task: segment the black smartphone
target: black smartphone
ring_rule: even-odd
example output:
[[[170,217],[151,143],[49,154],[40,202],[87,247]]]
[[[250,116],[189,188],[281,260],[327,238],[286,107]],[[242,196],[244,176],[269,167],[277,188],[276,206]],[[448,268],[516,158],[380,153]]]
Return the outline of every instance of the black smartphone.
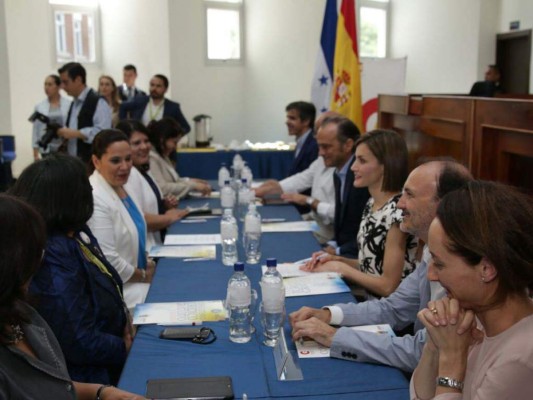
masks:
[[[198,327],[183,327],[167,328],[163,329],[160,333],[160,338],[166,339],[179,340],[184,340],[197,338],[206,340],[210,333],[210,329],[201,329],[204,328],[200,326]]]

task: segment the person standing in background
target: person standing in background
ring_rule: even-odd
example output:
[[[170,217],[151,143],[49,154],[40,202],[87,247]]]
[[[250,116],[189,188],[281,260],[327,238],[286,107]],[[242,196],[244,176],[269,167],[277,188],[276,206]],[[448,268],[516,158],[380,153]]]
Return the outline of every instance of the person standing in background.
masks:
[[[49,118],[51,122],[63,126],[66,121],[71,103],[67,98],[60,95],[60,89],[61,81],[59,76],[53,74],[46,77],[44,84],[44,88],[47,98],[35,106],[35,111]],[[34,160],[36,161],[46,155],[57,151],[63,141],[58,138],[53,139],[44,149],[38,142],[42,139],[46,132],[47,128],[46,124],[38,119],[34,119],[33,124],[32,143]]]
[[[135,84],[137,77],[137,71],[135,66],[131,64],[126,64],[123,69],[123,82],[119,88],[119,95],[122,102],[130,101],[134,98],[140,96],[144,96],[147,94],[145,92],[137,88]]]
[[[111,108],[112,112],[112,127],[115,127],[119,120],[118,119],[119,107],[121,102],[119,96],[117,87],[114,80],[111,76],[107,75],[102,75],[99,79],[99,83],[98,94],[105,99],[108,104]]]

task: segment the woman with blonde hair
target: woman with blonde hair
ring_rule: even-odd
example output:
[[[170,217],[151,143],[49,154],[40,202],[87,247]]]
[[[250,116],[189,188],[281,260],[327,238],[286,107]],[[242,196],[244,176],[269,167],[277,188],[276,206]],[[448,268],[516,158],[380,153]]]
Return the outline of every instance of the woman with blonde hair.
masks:
[[[119,120],[119,109],[121,101],[120,100],[118,89],[114,80],[111,76],[107,75],[102,75],[99,79],[99,83],[98,94],[104,98],[112,110],[112,127],[115,127]]]

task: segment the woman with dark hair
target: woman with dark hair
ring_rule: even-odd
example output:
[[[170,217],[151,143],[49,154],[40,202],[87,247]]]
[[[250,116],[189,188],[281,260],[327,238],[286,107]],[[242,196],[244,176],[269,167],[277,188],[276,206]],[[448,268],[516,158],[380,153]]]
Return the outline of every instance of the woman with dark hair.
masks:
[[[0,377],[0,399],[78,399],[83,400],[106,399],[141,399],[141,396],[136,396],[105,384],[83,383],[71,380],[60,345],[50,328],[41,316],[26,303],[26,292],[33,274],[39,274],[39,267],[46,243],[46,228],[42,216],[23,201],[11,196],[0,194]]]
[[[44,90],[47,98],[35,106],[35,111],[49,118],[51,122],[63,126],[66,122],[71,102],[67,98],[60,95],[60,90],[61,82],[58,75],[50,75],[46,77],[44,84]],[[36,118],[33,122],[32,144],[34,160],[37,160],[44,155],[57,151],[63,141],[61,138],[55,138],[45,147],[40,146],[39,142],[45,134],[47,129],[46,123]]]
[[[57,338],[66,357],[69,374],[73,379],[83,382],[117,383],[123,365],[132,342],[131,327],[123,299],[121,279],[103,255],[97,241],[86,224],[93,212],[92,190],[83,164],[79,159],[61,154],[55,154],[27,167],[22,173],[10,192],[35,207],[45,221],[48,234],[44,256],[40,268],[31,281],[29,292],[37,300],[36,309],[50,326]]]
[[[89,179],[93,189],[94,209],[93,215],[87,223],[99,242],[105,256],[121,277],[124,284],[124,298],[129,309],[133,308],[136,304],[144,302],[155,270],[155,263],[146,256],[146,224],[135,193],[128,192],[124,187],[129,178],[132,167],[131,149],[127,136],[119,130],[103,130],[95,136],[92,146],[92,164],[95,169]]]
[[[107,75],[101,75],[99,79],[99,83],[98,94],[104,98],[110,107],[112,111],[112,127],[115,127],[119,120],[119,110],[121,101],[120,100],[119,93],[118,89],[114,80],[111,76]]]
[[[441,201],[429,231],[429,248],[433,258],[428,270],[428,279],[439,282],[447,291],[448,296],[440,300],[429,302],[427,308],[419,312],[418,316],[429,334],[420,362],[413,375],[411,386],[411,399],[478,399],[489,400],[512,399],[530,399],[533,392],[533,303],[531,296],[533,289],[533,204],[528,196],[501,184],[491,182],[473,181],[464,188],[446,195]]]
[[[200,179],[180,177],[176,171],[175,165],[176,149],[178,143],[185,133],[181,127],[173,118],[168,117],[164,117],[160,120],[151,122],[148,127],[150,133],[150,137],[154,150],[150,150],[150,168],[155,179],[159,186],[162,190],[164,195],[175,195],[178,199],[185,196],[191,191],[198,191],[204,195],[210,194],[211,188],[208,182]]]
[[[164,239],[164,235],[168,226],[184,217],[189,212],[184,209],[177,209],[178,202],[175,196],[169,195],[163,198],[159,187],[150,173],[149,168],[149,153],[152,147],[149,138],[149,134],[147,129],[141,122],[134,120],[123,120],[118,123],[116,127],[120,131],[124,132],[129,139],[132,152],[132,160],[134,168],[132,168],[128,181],[125,187],[128,192],[133,192],[137,196],[147,224],[147,248],[148,252],[152,246],[157,244],[161,244]]]
[[[367,187],[371,196],[365,207],[357,237],[358,250],[358,259],[351,259],[333,255],[314,254],[312,260],[304,267],[315,272],[332,271],[340,273],[344,278],[366,289],[370,297],[390,295],[398,286],[403,278],[414,270],[418,239],[401,231],[399,226],[402,219],[402,212],[397,207],[403,186],[408,174],[407,146],[403,138],[394,131],[382,130],[374,130],[361,136],[355,143],[355,160],[351,168],[354,173],[354,187]]]

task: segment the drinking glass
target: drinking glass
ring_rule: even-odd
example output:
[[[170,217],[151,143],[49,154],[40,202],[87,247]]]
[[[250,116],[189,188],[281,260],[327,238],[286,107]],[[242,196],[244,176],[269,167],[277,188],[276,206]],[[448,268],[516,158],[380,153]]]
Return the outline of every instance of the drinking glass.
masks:
[[[268,312],[265,311],[264,303],[262,301],[259,309],[261,317],[261,322],[263,329],[263,333],[265,337],[263,344],[270,347],[275,347],[279,338],[281,329],[283,329],[283,325],[285,314],[285,308],[283,307],[281,311],[276,313]]]

